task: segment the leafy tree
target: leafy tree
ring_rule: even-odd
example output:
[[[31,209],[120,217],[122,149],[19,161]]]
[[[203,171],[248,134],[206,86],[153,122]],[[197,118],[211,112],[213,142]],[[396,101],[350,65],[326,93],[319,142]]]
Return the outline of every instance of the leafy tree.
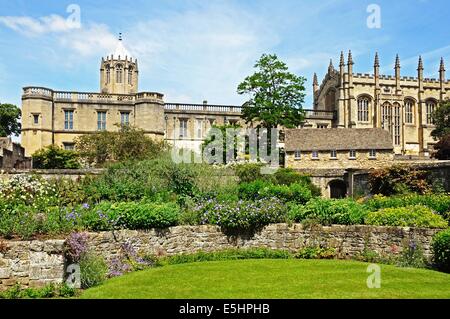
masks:
[[[275,128],[279,125],[288,128],[293,128],[299,126],[302,122],[304,118],[304,112],[302,108],[305,96],[305,89],[304,85],[306,78],[288,72],[288,68],[284,62],[280,61],[276,55],[263,54],[254,66],[257,70],[253,75],[249,76],[239,85],[237,90],[238,94],[246,94],[251,95],[249,99],[244,105],[242,112],[243,118],[248,122],[257,121],[258,125],[269,129]]]
[[[432,115],[434,120],[435,128],[431,133],[432,136],[436,139],[437,139],[441,138],[450,133],[450,101],[448,100],[446,101],[441,103],[439,106]]]
[[[51,145],[41,149],[36,152],[32,155],[33,163],[33,168],[48,169],[75,169],[80,168],[79,155],[75,151],[65,150],[55,145]]]
[[[153,158],[162,152],[165,147],[163,142],[158,142],[145,135],[143,130],[127,125],[119,126],[119,130],[115,132],[106,131],[102,131],[91,134],[82,135],[76,139],[76,148],[80,155],[80,157],[90,165],[94,164],[101,165],[108,161],[114,162],[132,160],[140,160]]]
[[[209,131],[202,145],[202,150],[203,152],[208,145],[208,148],[218,150],[222,150],[222,163],[227,163],[227,134],[226,136],[227,129],[231,129],[236,130],[241,127],[237,125],[231,125],[213,125],[211,129],[220,130],[222,137],[221,141],[212,133],[215,131],[211,130]],[[233,156],[236,160],[238,153],[238,145],[240,141],[238,136],[233,136]],[[213,152],[212,156],[217,156]]]
[[[438,143],[433,146],[436,152],[432,155],[437,159],[442,160],[450,160],[450,131],[449,133],[445,135],[440,139]]]
[[[21,110],[17,106],[10,104],[0,104],[0,137],[4,137],[12,135],[16,135],[20,134],[21,128],[20,120],[21,114]]]

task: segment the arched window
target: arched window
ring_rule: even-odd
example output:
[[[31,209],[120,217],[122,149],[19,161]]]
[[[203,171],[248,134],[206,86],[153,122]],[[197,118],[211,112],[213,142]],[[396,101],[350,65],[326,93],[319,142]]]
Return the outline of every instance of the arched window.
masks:
[[[369,115],[370,99],[367,97],[361,97],[359,98],[358,99],[358,121],[363,122],[368,122],[369,120]]]
[[[410,99],[406,99],[404,104],[405,106],[405,123],[410,124],[414,123],[414,101]]]
[[[128,84],[130,84],[131,86],[132,82],[133,68],[131,67],[129,67],[128,72]]]
[[[116,83],[122,83],[123,81],[123,69],[122,65],[118,64],[116,67]]]
[[[401,108],[400,104],[396,103],[394,103],[393,108],[393,131],[394,145],[401,145],[401,129],[400,131],[401,125]]]
[[[426,103],[426,124],[434,124],[433,115],[434,112],[436,108],[436,104],[434,100],[428,100]]]
[[[387,130],[392,133],[392,107],[390,103],[386,102],[381,107],[381,125],[383,129]]]
[[[106,84],[109,84],[110,82],[111,76],[111,72],[110,67],[108,64],[106,67]]]

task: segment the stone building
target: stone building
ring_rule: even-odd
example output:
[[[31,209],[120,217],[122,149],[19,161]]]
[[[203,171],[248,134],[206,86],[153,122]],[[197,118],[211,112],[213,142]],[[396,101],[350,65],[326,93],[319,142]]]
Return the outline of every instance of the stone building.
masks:
[[[439,79],[424,78],[424,69],[422,58],[419,57],[417,72],[417,77],[407,77],[401,76],[401,69],[400,60],[397,55],[394,70],[394,76],[380,74],[380,66],[378,54],[375,55],[374,68],[373,74],[362,74],[353,72],[354,62],[350,51],[346,63],[342,51],[338,70],[336,70],[331,61],[327,73],[320,86],[316,75],[314,75],[313,87],[314,95],[314,110],[335,111],[338,116],[330,122],[328,127],[346,128],[382,128],[390,132],[396,154],[428,156],[435,143],[430,134],[434,127],[431,115],[440,102],[450,97],[450,82],[446,79],[444,62],[442,58],[439,70]],[[312,127],[325,127],[328,123],[312,122],[305,125]]]
[[[0,137],[0,169],[24,169],[31,168],[31,159],[26,157],[25,156],[25,150],[20,144],[12,142],[11,138],[4,137]]]
[[[286,130],[285,142],[286,162],[285,166],[296,169],[337,169],[342,168],[346,169],[377,168],[391,164],[394,158],[393,146],[389,132],[380,128],[357,128],[353,129],[347,128],[328,128],[315,130],[307,129],[292,129]]]
[[[131,58],[120,37],[114,53],[102,58],[100,66],[100,92],[65,92],[42,87],[24,87],[22,98],[22,143],[28,156],[43,147],[53,144],[69,149],[74,149],[74,141],[77,136],[103,130],[118,130],[118,124],[129,124],[143,129],[148,135],[157,139],[164,139],[175,147],[200,150],[200,146],[212,125],[233,124],[246,125],[241,118],[241,106],[225,105],[210,105],[205,101],[201,104],[178,104],[164,101],[163,93],[140,91],[138,86],[139,72],[137,59]],[[415,155],[427,155],[434,142],[430,135],[433,125],[430,115],[438,102],[446,98],[450,83],[445,78],[445,68],[442,60],[439,80],[423,78],[423,66],[420,59],[417,78],[400,77],[400,62],[397,58],[395,77],[379,75],[378,55],[375,60],[374,75],[353,74],[353,59],[350,52],[346,68],[342,54],[339,72],[331,64],[321,86],[314,75],[314,108],[307,110],[303,128],[383,128],[390,132],[396,154]]]

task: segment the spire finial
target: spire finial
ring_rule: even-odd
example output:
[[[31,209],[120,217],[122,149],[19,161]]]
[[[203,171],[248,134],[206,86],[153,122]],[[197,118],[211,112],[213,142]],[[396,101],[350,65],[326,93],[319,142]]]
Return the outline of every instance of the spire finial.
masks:
[[[395,67],[396,68],[400,68],[400,61],[398,53],[396,56]]]
[[[344,54],[342,50],[341,52],[340,57],[340,66],[344,66],[345,64],[344,58]]]
[[[375,67],[379,67],[380,66],[379,61],[378,51],[377,53],[376,51],[375,56],[375,60],[374,65]]]
[[[422,57],[420,56],[419,55],[418,70],[424,70],[423,65]]]
[[[331,58],[330,61],[328,69],[329,73],[331,73],[334,69],[333,63]]]
[[[445,71],[445,66],[443,57],[441,57],[440,65],[440,69],[441,73],[443,71]]]
[[[314,73],[313,80],[313,84],[314,86],[318,86],[318,80],[317,75],[318,74]]]
[[[349,50],[348,59],[348,65],[352,65],[354,64],[352,56],[352,54],[351,50]]]

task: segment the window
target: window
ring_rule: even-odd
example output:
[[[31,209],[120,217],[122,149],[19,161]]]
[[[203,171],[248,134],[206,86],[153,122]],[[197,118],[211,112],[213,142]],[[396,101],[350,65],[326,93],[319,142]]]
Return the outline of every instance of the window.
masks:
[[[434,111],[436,107],[436,103],[432,101],[427,101],[426,104],[426,124],[434,124],[433,115]]]
[[[400,128],[401,126],[401,117],[400,115],[401,111],[400,105],[397,103],[395,103],[393,107],[393,118],[394,130],[393,128],[394,145],[398,145],[397,146],[401,144]]]
[[[411,100],[406,100],[405,103],[405,123],[410,124],[411,124],[415,121],[413,119],[414,109],[414,102]]]
[[[75,148],[75,144],[70,142],[64,142],[64,144],[63,142],[64,150],[74,150]]]
[[[121,125],[129,125],[129,117],[130,113],[128,112],[121,112]]]
[[[33,114],[33,122],[35,125],[39,124],[39,114]]]
[[[185,119],[180,119],[180,136],[179,134],[180,138],[188,137],[187,136],[187,121],[189,120]]]
[[[356,151],[354,150],[350,150],[349,153],[349,158],[352,159],[356,159]]]
[[[106,83],[108,84],[110,83],[111,75],[111,70],[109,65],[107,65],[106,68]]]
[[[330,153],[330,158],[335,159],[337,158],[337,154],[336,150],[331,150]]]
[[[318,151],[312,151],[312,158],[314,159],[318,159],[319,158],[319,154]]]
[[[376,158],[376,151],[375,149],[371,149],[369,152],[369,158]]]
[[[369,120],[369,106],[370,102],[369,98],[365,97],[358,99],[358,121],[364,122],[368,122]]]
[[[301,152],[300,150],[296,150],[294,153],[294,158],[298,160],[299,159],[301,159]]]
[[[73,130],[73,115],[74,111],[72,110],[65,110],[64,113],[65,113],[64,128],[66,130]]]
[[[203,138],[203,120],[199,119],[197,119],[196,124],[196,130],[197,138]]]
[[[381,107],[381,125],[383,129],[387,130],[392,133],[392,107],[390,103],[384,103]]]
[[[132,84],[133,68],[131,66],[128,70],[128,84],[132,85],[130,84]]]
[[[122,83],[123,74],[123,70],[122,65],[121,66],[120,64],[116,66],[116,83]]]
[[[97,114],[98,114],[97,125],[97,130],[101,131],[106,130],[106,112],[104,111],[98,111]]]

